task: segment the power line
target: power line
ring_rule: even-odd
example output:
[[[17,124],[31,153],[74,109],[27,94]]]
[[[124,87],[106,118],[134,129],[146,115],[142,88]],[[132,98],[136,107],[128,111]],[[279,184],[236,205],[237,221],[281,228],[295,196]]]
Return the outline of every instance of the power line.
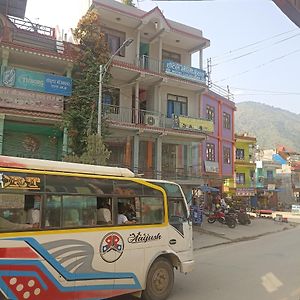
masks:
[[[239,73],[235,74],[231,76],[229,76],[220,80],[215,81],[218,82],[219,82],[242,75],[254,70],[265,66],[278,60],[282,59],[295,53],[300,52],[300,48],[298,49],[297,49],[284,55],[280,56],[270,60],[265,63],[258,65],[255,67]]]
[[[212,59],[216,59],[220,57],[231,55],[232,55],[232,53],[242,50],[246,48],[251,47],[258,44],[268,41],[291,32],[298,31],[298,29],[294,29],[292,30],[286,31],[269,37],[247,45],[231,50],[222,55],[217,55],[219,56],[212,57]]]
[[[270,94],[277,95],[275,94],[282,95],[300,95],[300,92],[295,92],[279,91],[271,91],[267,90],[251,89],[235,87],[232,87],[231,85],[231,89],[234,89],[242,91],[259,92],[267,94],[269,93]],[[244,95],[246,94],[241,94]]]
[[[212,67],[214,67],[224,63],[230,62],[236,60],[237,60],[246,56],[248,56],[255,53],[270,47],[287,41],[298,36],[300,36],[300,33],[296,33],[298,34],[294,34],[294,35],[275,42],[270,45],[256,49],[247,53],[243,54],[240,55],[224,61],[222,61],[218,63],[212,65]]]

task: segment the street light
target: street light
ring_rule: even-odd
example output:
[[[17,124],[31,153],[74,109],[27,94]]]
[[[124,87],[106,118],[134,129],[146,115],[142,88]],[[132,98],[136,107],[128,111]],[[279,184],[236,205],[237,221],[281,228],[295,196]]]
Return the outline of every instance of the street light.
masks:
[[[124,48],[130,45],[133,41],[134,40],[130,38],[126,40],[125,40],[121,46],[117,49],[115,53],[113,53],[105,65],[103,65],[101,64],[99,68],[99,87],[98,106],[98,121],[97,132],[101,137],[101,127],[102,107],[102,87],[103,81],[107,72],[107,70],[111,63],[114,57]]]

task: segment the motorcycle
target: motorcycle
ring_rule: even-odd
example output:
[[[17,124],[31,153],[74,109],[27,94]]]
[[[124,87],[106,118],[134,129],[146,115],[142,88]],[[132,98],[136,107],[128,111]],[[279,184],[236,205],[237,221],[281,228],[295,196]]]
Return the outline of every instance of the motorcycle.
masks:
[[[221,222],[219,223],[224,224],[226,225],[230,228],[235,228],[237,223],[235,219],[231,216],[220,210],[214,211],[216,212],[206,214],[208,223],[213,223],[216,221]]]
[[[242,225],[246,225],[251,224],[251,221],[249,216],[245,210],[241,208],[242,209],[237,209],[237,210],[229,208],[228,213],[231,217],[236,219],[237,223],[241,224]]]

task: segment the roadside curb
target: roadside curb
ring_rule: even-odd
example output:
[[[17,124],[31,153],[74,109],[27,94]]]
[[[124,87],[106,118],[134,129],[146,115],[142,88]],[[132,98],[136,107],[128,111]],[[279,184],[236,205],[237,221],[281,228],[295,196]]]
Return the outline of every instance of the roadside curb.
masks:
[[[193,226],[193,230],[200,233],[206,234],[217,237],[223,239],[224,239],[224,241],[209,245],[195,248],[192,250],[197,251],[203,249],[205,249],[223,245],[253,240],[258,238],[264,236],[292,229],[296,228],[300,224],[296,223],[289,223],[288,225],[276,230],[258,234],[251,236],[245,236],[237,238],[232,239],[225,236],[225,234],[221,234],[201,228],[200,226]]]

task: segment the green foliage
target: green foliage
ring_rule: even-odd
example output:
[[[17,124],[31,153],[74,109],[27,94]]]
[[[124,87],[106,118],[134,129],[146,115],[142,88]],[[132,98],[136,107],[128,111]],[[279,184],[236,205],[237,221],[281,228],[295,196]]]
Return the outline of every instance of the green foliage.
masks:
[[[237,110],[235,117],[236,132],[241,133],[248,132],[251,136],[256,136],[258,145],[259,145],[264,149],[272,149],[282,145],[296,151],[300,151],[300,119],[299,115],[288,111],[263,104],[254,102],[237,103]]]
[[[72,153],[80,158],[87,149],[87,142],[88,136],[96,133],[97,129],[97,118],[99,87],[99,66],[106,63],[109,57],[109,53],[104,35],[101,31],[100,17],[97,12],[92,10],[87,13],[79,22],[74,32],[74,36],[78,42],[78,54],[74,63],[73,86],[72,96],[67,100],[65,112],[63,118],[63,126],[67,127],[69,138],[69,146]],[[107,134],[107,128],[105,118],[102,118],[102,134]]]
[[[135,7],[135,3],[134,5],[133,0],[122,0],[122,3],[129,6]]]
[[[106,165],[106,163],[110,156],[111,152],[106,148],[105,144],[104,144],[101,136],[97,134],[92,134],[88,136],[87,137],[87,144],[86,151],[81,155],[74,155],[76,154],[69,155],[65,157],[65,161],[72,162],[88,164],[97,165]]]

